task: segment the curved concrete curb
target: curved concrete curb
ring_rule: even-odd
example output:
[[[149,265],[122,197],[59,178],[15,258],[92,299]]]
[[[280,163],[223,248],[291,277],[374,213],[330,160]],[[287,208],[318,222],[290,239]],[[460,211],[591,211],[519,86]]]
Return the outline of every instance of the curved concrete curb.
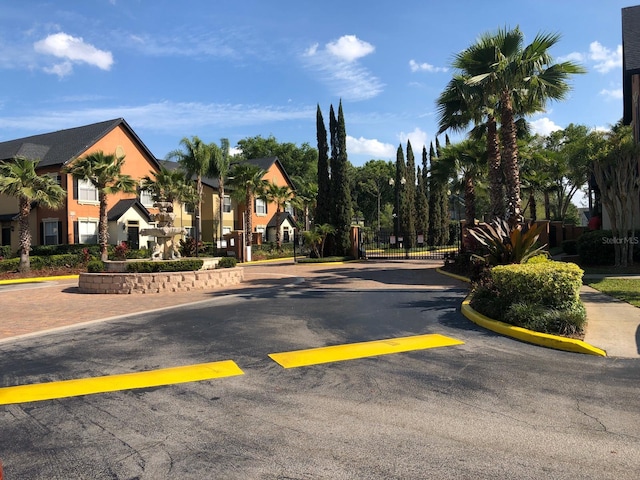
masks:
[[[486,317],[473,309],[470,305],[470,297],[467,295],[461,306],[461,311],[466,318],[482,327],[500,334],[514,338],[524,342],[558,350],[606,357],[606,351],[580,340],[554,335],[532,331],[524,328],[515,326]],[[439,273],[467,282],[471,279],[437,269]]]

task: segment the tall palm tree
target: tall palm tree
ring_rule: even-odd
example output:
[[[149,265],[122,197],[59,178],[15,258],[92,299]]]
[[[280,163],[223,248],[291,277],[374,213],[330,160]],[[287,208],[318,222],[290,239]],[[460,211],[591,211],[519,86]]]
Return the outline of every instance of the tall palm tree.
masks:
[[[98,235],[101,252],[101,259],[105,262],[108,258],[107,246],[108,242],[108,221],[107,216],[108,196],[119,192],[128,193],[136,193],[136,182],[134,178],[122,173],[125,157],[118,157],[114,154],[105,154],[100,150],[82,157],[72,160],[70,164],[63,169],[63,173],[70,174],[75,178],[88,181],[97,189],[99,202],[99,212]]]
[[[458,143],[449,145],[443,148],[437,162],[432,170],[432,175],[441,179],[445,182],[452,178],[455,183],[460,183],[464,193],[465,215],[466,225],[470,228],[475,225],[476,215],[476,183],[485,175],[486,161],[486,152],[483,145],[477,141],[468,139]]]
[[[231,166],[230,148],[229,140],[223,137],[220,141],[220,148],[214,143],[209,144],[211,158],[209,168],[209,175],[217,178],[218,182],[219,210],[219,237],[221,240],[224,234],[223,221],[224,208],[225,186],[225,181],[229,174]]]
[[[501,127],[502,152],[501,157],[505,178],[507,202],[507,216],[512,225],[522,220],[521,210],[520,185],[516,121],[518,114],[529,114],[543,109],[548,101],[564,99],[570,88],[567,80],[572,75],[586,72],[579,64],[569,61],[554,63],[549,51],[561,38],[558,34],[538,33],[532,43],[523,48],[524,36],[520,28],[511,29],[500,29],[495,33],[482,35],[476,44],[460,54],[465,59],[466,73],[470,75],[466,82],[472,86],[476,85],[486,90],[497,102]],[[485,60],[477,62],[478,57]]]
[[[276,244],[279,251],[282,247],[280,227],[280,216],[286,207],[286,204],[293,198],[295,194],[287,185],[279,186],[274,183],[269,183],[266,187],[265,192],[265,196],[268,202],[276,204]]]
[[[318,185],[316,182],[308,181],[301,177],[298,176],[293,178],[296,193],[292,201],[295,208],[303,212],[303,223],[305,231],[309,231],[311,223],[310,213],[314,210],[317,203],[318,189]]]
[[[187,181],[184,172],[177,170],[170,170],[162,165],[160,171],[156,172],[150,172],[151,174],[142,178],[142,189],[149,192],[155,202],[177,202],[182,205],[184,203],[196,203],[197,201],[195,189],[190,181]]]
[[[234,164],[228,184],[232,189],[232,194],[238,202],[244,203],[245,209],[244,215],[245,235],[245,244],[248,248],[252,246],[252,211],[253,201],[255,197],[262,198],[268,181],[263,179],[266,171],[256,165],[245,162]]]
[[[29,218],[33,201],[48,208],[56,208],[62,205],[67,192],[49,175],[38,175],[35,170],[40,160],[32,160],[19,156],[0,164],[0,193],[17,198],[19,205],[19,246],[20,254],[19,271],[28,272],[30,268],[31,233],[29,227]]]
[[[186,174],[188,178],[196,177],[196,189],[198,200],[195,206],[196,224],[196,233],[195,237],[198,245],[201,241],[202,223],[201,215],[203,196],[203,188],[202,177],[208,173],[211,159],[211,148],[206,144],[197,136],[194,136],[190,139],[185,137],[180,140],[180,144],[183,148],[168,153],[166,159],[177,161]]]

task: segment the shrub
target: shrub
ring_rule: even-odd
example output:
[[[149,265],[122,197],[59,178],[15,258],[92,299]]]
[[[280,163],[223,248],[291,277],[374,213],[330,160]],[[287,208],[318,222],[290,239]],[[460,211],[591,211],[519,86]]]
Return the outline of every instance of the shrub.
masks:
[[[118,260],[126,260],[129,250],[130,250],[126,242],[121,242],[121,243],[115,246],[114,257]]]
[[[13,272],[18,270],[19,263],[20,259],[17,257],[13,258],[5,259],[1,261],[0,262],[0,272]]]
[[[99,273],[104,272],[105,268],[104,262],[100,260],[92,260],[88,262],[87,267],[87,271],[90,273]]]
[[[3,245],[1,246],[0,247],[0,257],[3,259],[7,259],[13,257],[10,245]]]
[[[237,259],[233,257],[222,257],[218,262],[216,265],[216,268],[231,268],[235,267],[237,263]]]
[[[203,250],[203,245],[201,242],[198,246],[196,240],[192,237],[187,237],[185,240],[181,239],[179,243],[179,248],[180,254],[184,257],[196,257],[196,252],[201,253]]]
[[[557,333],[564,335],[573,335],[582,332],[586,319],[586,311],[582,302],[576,302],[561,309],[547,308],[538,304],[528,304],[524,302],[515,302],[508,309],[505,316],[508,323],[535,331],[539,332],[552,334]]]
[[[530,258],[525,262],[528,264],[533,264],[544,263],[550,261],[548,256],[545,252],[544,254],[537,255]]]
[[[505,297],[531,304],[539,304],[552,308],[562,308],[571,302],[579,300],[579,294],[582,283],[582,276],[584,272],[576,265],[572,263],[550,261],[542,263],[525,264],[498,266],[491,269],[491,277],[496,287]]]
[[[578,251],[577,244],[577,240],[564,240],[562,243],[562,250],[565,254],[570,255],[577,255]]]
[[[182,260],[162,261],[146,261],[128,263],[127,266],[126,271],[132,273],[145,273],[166,272],[189,271],[196,271],[202,268],[204,261],[200,259],[180,259]]]

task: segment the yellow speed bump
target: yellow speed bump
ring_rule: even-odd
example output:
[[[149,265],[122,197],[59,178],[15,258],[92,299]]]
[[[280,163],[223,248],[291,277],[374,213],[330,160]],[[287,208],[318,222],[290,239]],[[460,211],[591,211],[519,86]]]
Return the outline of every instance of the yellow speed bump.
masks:
[[[244,373],[232,360],[207,363],[132,373],[45,383],[0,388],[0,405],[47,400],[92,394],[132,389],[153,387],[240,375]]]
[[[270,354],[269,357],[285,368],[290,368],[369,357],[410,351],[424,349],[465,344],[462,341],[452,338],[437,334],[427,334],[423,335],[388,339],[332,346]]]

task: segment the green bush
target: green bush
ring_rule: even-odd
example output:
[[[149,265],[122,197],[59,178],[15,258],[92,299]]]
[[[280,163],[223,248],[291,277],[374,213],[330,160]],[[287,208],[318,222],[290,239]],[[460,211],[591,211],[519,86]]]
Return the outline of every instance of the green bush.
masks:
[[[17,257],[13,257],[15,258],[11,258],[0,261],[0,272],[13,272],[18,270],[19,263],[20,259]]]
[[[539,263],[515,264],[491,268],[490,276],[474,286],[470,304],[477,311],[491,318],[539,332],[569,335],[581,332],[586,320],[586,312],[579,296],[583,272],[576,264],[562,262],[547,261]]]
[[[544,263],[550,261],[548,256],[546,253],[538,255],[532,257],[528,259],[525,263],[529,264],[533,264]]]
[[[579,237],[577,241],[577,252],[580,257],[580,262],[585,265],[613,265],[615,261],[615,256],[614,237],[611,230],[598,230],[586,232]],[[625,239],[620,239],[623,241],[629,241],[632,248],[634,261],[640,260],[640,245],[636,240],[640,232],[636,232],[632,236],[630,231]]]
[[[105,268],[104,262],[100,260],[91,260],[87,265],[87,271],[90,273],[99,273],[104,272]]]
[[[33,256],[45,256],[67,254],[79,254],[85,249],[87,249],[89,253],[96,256],[100,256],[100,246],[95,244],[62,244],[60,245],[40,245],[32,246],[30,254]]]
[[[204,261],[201,259],[189,258],[191,259],[184,259],[168,261],[150,261],[132,262],[127,264],[126,271],[132,273],[145,273],[166,272],[189,271],[196,271],[202,268]]]
[[[583,270],[573,263],[549,261],[550,262],[527,264],[517,264],[494,267],[491,271],[491,277],[497,289],[505,296],[509,298],[531,304],[540,304],[552,308],[562,308],[569,303],[579,300],[579,294],[582,283]]]
[[[577,255],[578,251],[577,244],[577,240],[564,240],[562,243],[562,250],[565,254],[570,255]]]
[[[10,245],[4,245],[0,246],[0,258],[3,259],[7,259],[13,257],[13,253]]]
[[[231,268],[235,267],[237,263],[237,259],[233,257],[222,257],[218,262],[215,267],[219,269],[224,268]]]

